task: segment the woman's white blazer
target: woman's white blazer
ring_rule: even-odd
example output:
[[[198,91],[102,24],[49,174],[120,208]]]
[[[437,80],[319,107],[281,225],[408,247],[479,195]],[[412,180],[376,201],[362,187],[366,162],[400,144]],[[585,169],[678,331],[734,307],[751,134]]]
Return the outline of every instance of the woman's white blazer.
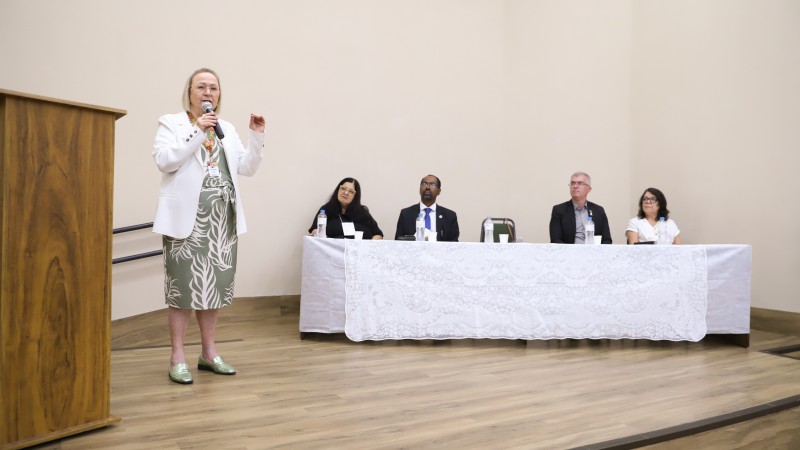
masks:
[[[163,173],[153,229],[153,232],[181,239],[189,236],[194,226],[205,169],[201,152],[206,151],[203,145],[206,136],[197,126],[192,125],[186,112],[161,116],[153,150],[153,157],[159,170]],[[248,144],[245,148],[234,128],[230,123],[220,119],[219,123],[225,136],[222,143],[236,193],[236,213],[237,235],[247,232],[243,206],[238,181],[238,174],[252,176],[258,168],[263,157],[264,134],[249,130]]]

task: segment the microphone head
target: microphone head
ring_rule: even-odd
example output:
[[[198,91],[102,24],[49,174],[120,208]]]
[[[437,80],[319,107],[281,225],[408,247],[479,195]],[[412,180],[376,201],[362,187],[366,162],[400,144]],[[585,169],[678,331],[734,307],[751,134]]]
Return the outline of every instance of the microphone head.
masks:
[[[202,109],[207,113],[211,112],[213,111],[213,107],[212,103],[208,101],[205,101],[201,103],[201,105]]]

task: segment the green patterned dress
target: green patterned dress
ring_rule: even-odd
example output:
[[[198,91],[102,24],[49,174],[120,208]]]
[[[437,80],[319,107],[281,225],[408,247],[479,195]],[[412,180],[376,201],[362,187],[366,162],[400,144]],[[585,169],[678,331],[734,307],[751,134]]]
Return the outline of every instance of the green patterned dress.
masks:
[[[237,245],[235,191],[221,142],[215,137],[211,129],[206,145],[210,147],[213,139],[212,151],[202,151],[204,167],[217,166],[221,176],[212,176],[210,170],[206,170],[200,195],[197,216],[192,233],[186,239],[177,239],[163,235],[163,245],[165,268],[165,292],[166,304],[172,307],[197,310],[217,309],[230,305],[233,297],[237,256]]]

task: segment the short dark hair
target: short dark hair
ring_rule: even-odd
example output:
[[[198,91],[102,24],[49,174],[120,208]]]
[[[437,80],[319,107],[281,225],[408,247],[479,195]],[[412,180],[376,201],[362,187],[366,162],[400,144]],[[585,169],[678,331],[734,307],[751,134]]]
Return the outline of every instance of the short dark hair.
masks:
[[[433,174],[428,174],[420,180],[420,185],[423,181],[424,183],[424,178],[433,176],[432,177],[436,178],[438,187],[440,190],[442,186],[441,181],[438,176],[432,175]]]
[[[641,219],[646,218],[642,207],[644,199],[645,194],[649,192],[656,197],[659,207],[658,213],[657,217],[664,217],[666,221],[669,217],[669,211],[667,208],[667,201],[665,196],[659,189],[650,187],[646,189],[641,195],[638,203],[639,207],[638,216]]]

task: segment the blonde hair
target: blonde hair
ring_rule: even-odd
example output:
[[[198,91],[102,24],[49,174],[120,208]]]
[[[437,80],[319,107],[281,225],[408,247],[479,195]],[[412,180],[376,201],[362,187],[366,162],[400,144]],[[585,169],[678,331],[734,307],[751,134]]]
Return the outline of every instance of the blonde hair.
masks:
[[[219,89],[219,96],[215,110],[216,114],[221,111],[222,93],[220,78],[214,70],[207,68],[201,68],[194,71],[187,80],[182,97],[182,105],[185,111],[190,111],[190,93],[193,79],[197,74],[204,73],[209,73],[216,78]]]

